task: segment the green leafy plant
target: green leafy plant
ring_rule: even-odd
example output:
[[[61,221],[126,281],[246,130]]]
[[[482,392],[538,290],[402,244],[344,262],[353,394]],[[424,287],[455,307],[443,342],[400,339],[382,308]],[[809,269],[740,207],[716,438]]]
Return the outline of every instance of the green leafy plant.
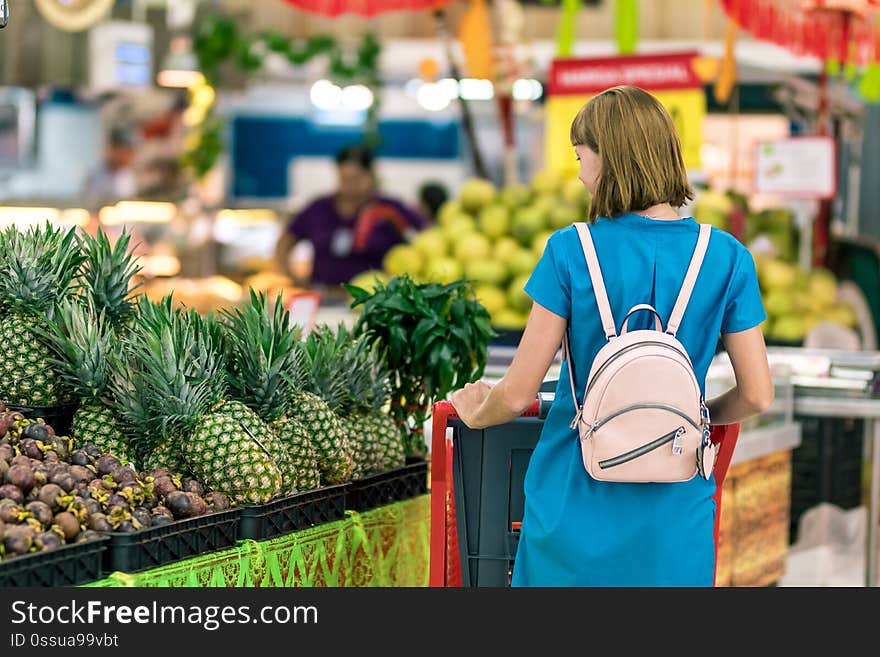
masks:
[[[354,299],[350,307],[362,309],[354,332],[370,334],[382,345],[384,361],[392,376],[392,414],[401,426],[406,428],[407,455],[418,455],[424,453],[423,426],[430,416],[433,403],[446,397],[448,393],[478,379],[482,374],[486,364],[488,343],[494,335],[487,310],[474,299],[469,284],[463,280],[445,284],[416,282],[406,275],[393,277],[385,285],[378,280],[372,292],[349,284],[345,286]]]

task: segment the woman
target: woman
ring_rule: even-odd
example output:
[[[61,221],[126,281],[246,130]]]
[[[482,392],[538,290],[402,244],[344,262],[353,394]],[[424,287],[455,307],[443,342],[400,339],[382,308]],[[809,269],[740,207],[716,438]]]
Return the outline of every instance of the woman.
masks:
[[[593,480],[584,469],[577,433],[568,427],[574,411],[565,362],[554,400],[525,477],[525,511],[513,578],[514,586],[712,586],[714,578],[714,475],[708,481],[699,476],[682,483],[612,483]],[[616,87],[599,94],[579,111],[571,127],[571,140],[580,163],[580,179],[592,195],[590,227],[618,328],[627,309],[638,303],[651,303],[664,318],[670,314],[696,243],[699,226],[692,218],[679,218],[675,210],[692,197],[675,129],[665,109],[653,96],[636,87]],[[575,381],[586,382],[589,365],[605,341],[587,268],[575,227],[554,232],[525,289],[534,302],[524,335],[508,372],[494,388],[480,381],[452,394],[452,402],[464,423],[479,428],[511,421],[533,402],[570,321]],[[733,423],[768,409],[774,395],[760,323],[765,319],[753,259],[747,250],[729,234],[713,228],[704,262],[678,336],[689,353],[704,394],[706,374],[720,333],[735,371],[737,387],[708,402],[712,420],[720,424]],[[648,313],[640,313],[636,328],[648,328]]]
[[[334,286],[350,281],[355,275],[368,270],[381,269],[382,259],[391,247],[406,240],[411,233],[427,226],[426,219],[400,202],[378,194],[371,150],[361,146],[350,146],[337,153],[337,192],[315,200],[294,217],[279,241],[277,253],[283,272],[288,270],[288,261],[291,250],[298,241],[310,241],[313,252],[310,281],[302,281],[327,286]]]

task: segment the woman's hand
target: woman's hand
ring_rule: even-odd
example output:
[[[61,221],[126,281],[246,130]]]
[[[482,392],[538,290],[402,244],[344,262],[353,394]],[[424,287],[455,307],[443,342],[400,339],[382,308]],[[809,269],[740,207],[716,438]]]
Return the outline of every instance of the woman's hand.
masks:
[[[488,425],[480,425],[477,418],[478,412],[483,403],[489,395],[492,385],[481,380],[474,383],[468,383],[461,389],[452,394],[450,399],[459,417],[469,428],[476,429],[483,428]]]

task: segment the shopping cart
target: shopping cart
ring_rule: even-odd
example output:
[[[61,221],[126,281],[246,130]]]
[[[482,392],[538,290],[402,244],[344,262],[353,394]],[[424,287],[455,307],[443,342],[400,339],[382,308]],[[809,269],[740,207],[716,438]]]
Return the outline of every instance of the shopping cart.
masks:
[[[510,584],[524,508],[523,481],[530,456],[539,438],[542,426],[553,399],[553,393],[540,393],[534,404],[520,417],[510,423],[480,430],[470,429],[459,420],[451,403],[439,402],[434,405],[432,434],[430,586],[504,587]],[[739,424],[714,426],[710,439],[720,446],[715,468],[716,490],[714,497],[717,506],[714,531],[717,554],[722,489],[739,433]]]

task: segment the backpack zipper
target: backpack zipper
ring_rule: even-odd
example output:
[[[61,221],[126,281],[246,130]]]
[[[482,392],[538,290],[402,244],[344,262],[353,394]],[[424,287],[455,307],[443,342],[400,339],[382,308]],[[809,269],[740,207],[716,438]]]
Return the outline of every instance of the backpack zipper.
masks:
[[[623,464],[633,460],[662,446],[670,442],[679,442],[679,455],[681,450],[679,441],[685,433],[685,428],[682,425],[675,430],[664,435],[650,442],[635,449],[618,456],[598,462],[600,469],[605,469]]]
[[[587,395],[601,374],[612,362],[616,361],[619,357],[632,350],[645,345],[661,346],[676,352],[681,356],[693,367],[690,358],[680,350],[666,343],[657,341],[646,341],[633,344],[620,350],[604,363],[600,367],[592,378],[586,390]]]
[[[624,413],[635,410],[650,409],[666,410],[679,416],[696,429],[700,431],[700,427],[684,412],[674,407],[662,404],[641,403],[627,406],[617,410],[603,418],[590,423],[590,429],[587,433],[587,437],[606,423]]]

